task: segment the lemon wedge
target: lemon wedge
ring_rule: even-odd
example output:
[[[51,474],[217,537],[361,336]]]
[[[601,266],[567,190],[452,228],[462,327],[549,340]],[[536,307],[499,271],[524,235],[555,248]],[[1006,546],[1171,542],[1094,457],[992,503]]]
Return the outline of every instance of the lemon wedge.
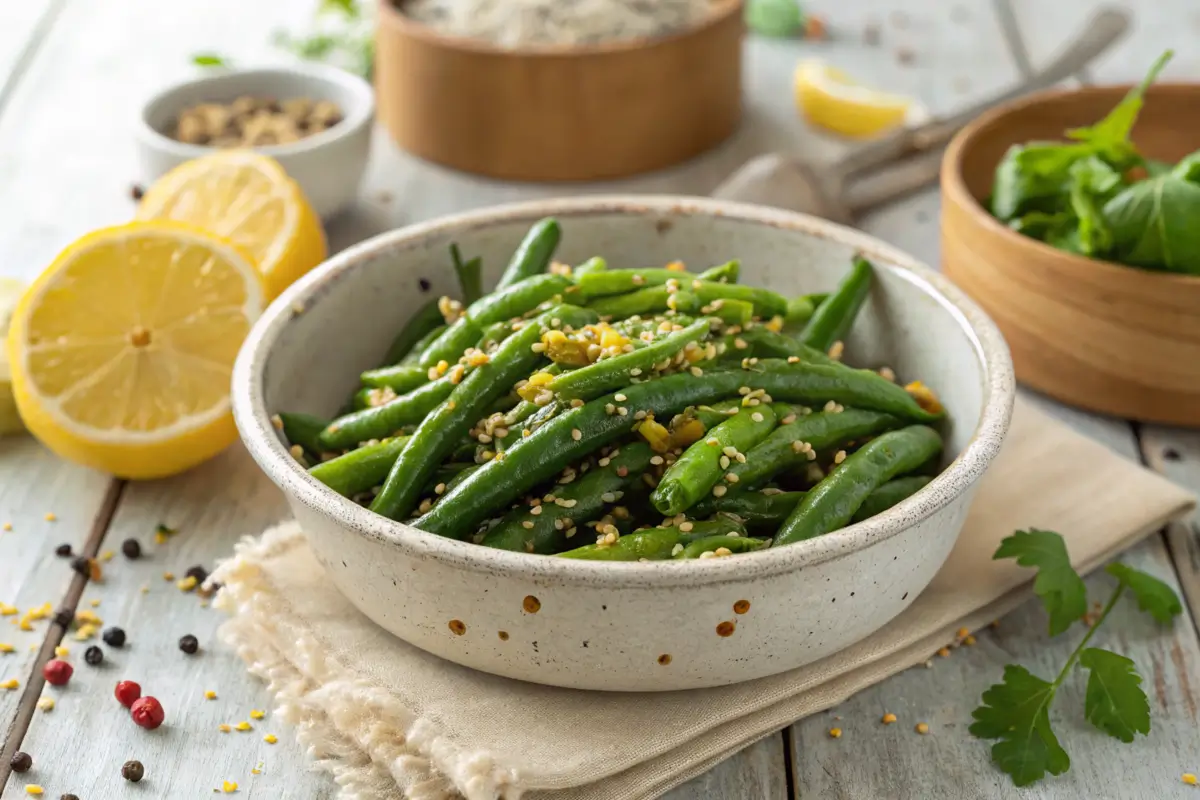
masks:
[[[28,430],[59,456],[127,478],[152,478],[175,474],[216,455],[236,438],[229,394],[230,375],[238,348],[265,304],[263,284],[251,260],[231,244],[176,222],[135,222],[90,233],[66,248],[25,293],[14,312],[7,342],[15,400]]]
[[[0,436],[19,432],[24,429],[11,391],[11,374],[6,355],[0,347]],[[0,339],[6,336],[13,311],[26,288],[24,283],[15,279],[0,277]]]
[[[249,151],[222,151],[183,163],[160,178],[146,191],[137,211],[138,219],[168,219],[182,222],[210,232],[233,243],[250,256],[265,279],[268,299],[272,299],[294,281],[325,260],[327,253],[326,239],[318,217],[299,187],[274,159]]]
[[[875,136],[903,125],[913,105],[912,98],[884,93],[864,87],[836,68],[817,60],[805,60],[798,65],[794,77],[795,100],[798,107],[812,124],[847,137],[864,138]]]

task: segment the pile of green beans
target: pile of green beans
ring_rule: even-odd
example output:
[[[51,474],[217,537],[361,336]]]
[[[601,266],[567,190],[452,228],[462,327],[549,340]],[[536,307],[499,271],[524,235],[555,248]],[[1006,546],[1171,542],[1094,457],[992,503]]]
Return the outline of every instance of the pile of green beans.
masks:
[[[332,420],[281,411],[275,420],[293,455],[329,488],[381,514],[435,534],[511,551],[602,561],[682,560],[737,555],[821,536],[888,510],[927,486],[944,446],[935,426],[945,414],[932,391],[919,383],[900,386],[888,370],[859,369],[841,363],[847,337],[872,288],[874,268],[858,255],[835,291],[787,298],[769,289],[741,285],[737,260],[692,273],[677,261],[664,267],[614,268],[598,256],[572,267],[552,260],[561,238],[559,222],[549,218],[537,222],[517,248],[492,293],[482,291],[482,261],[450,248],[461,299],[445,297],[427,303],[394,338],[381,364],[363,373],[346,412]]]

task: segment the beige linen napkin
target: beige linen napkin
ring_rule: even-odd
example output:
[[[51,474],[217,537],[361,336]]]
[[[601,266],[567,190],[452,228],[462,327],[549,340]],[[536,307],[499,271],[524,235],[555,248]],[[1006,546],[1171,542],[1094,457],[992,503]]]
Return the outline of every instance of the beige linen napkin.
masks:
[[[269,681],[285,718],[296,725],[300,740],[341,785],[341,798],[492,798],[629,800],[656,797],[780,727],[841,702],[854,693],[927,658],[961,626],[978,628],[1025,600],[1031,571],[990,559],[1000,539],[1017,529],[1035,526],[1061,532],[1078,567],[1091,568],[1193,507],[1193,496],[1018,401],[1011,432],[999,458],[983,480],[960,540],[934,581],[906,612],[866,641],[808,667],[731,687],[657,694],[596,693],[552,688],[491,676],[446,662],[397,640],[368,621],[330,586],[293,522],[244,542],[214,577],[225,584],[217,603],[232,615],[222,631],[255,673]]]

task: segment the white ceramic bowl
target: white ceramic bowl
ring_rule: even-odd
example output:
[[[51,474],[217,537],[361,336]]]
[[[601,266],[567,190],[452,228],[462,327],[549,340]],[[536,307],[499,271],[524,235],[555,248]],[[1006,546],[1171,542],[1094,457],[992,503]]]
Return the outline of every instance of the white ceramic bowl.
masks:
[[[147,101],[136,123],[136,136],[142,180],[148,184],[184,161],[213,153],[216,148],[179,142],[169,137],[166,132],[182,110],[203,102],[228,102],[245,95],[274,97],[282,100],[297,97],[334,101],[343,110],[344,120],[327,130],[291,144],[259,147],[253,150],[275,158],[302,189],[317,213],[326,220],[354,200],[368,161],[374,114],[373,88],[361,78],[336,68],[309,64],[292,66],[219,71],[170,86]]]
[[[864,235],[818,219],[755,206],[674,197],[602,197],[513,205],[436,220],[379,236],[344,252],[301,279],[273,303],[249,335],[234,369],[233,402],[237,424],[252,455],[283,491],[331,580],[359,608],[381,626],[422,649],[480,670],[540,683],[597,690],[670,690],[727,684],[773,674],[815,661],[873,633],[907,607],[932,579],[956,540],[978,481],[1002,446],[1015,390],[1007,347],[987,316],[942,277],[897,250]],[[493,282],[531,222],[547,214],[560,218],[565,236],[557,258],[573,264],[600,253],[613,265],[647,265],[681,259],[696,268],[740,257],[744,283],[770,287],[788,294],[829,290],[846,274],[851,254],[859,249],[880,266],[875,286],[846,346],[852,360],[865,365],[891,365],[901,377],[918,377],[937,390],[948,410],[946,470],[923,490],[883,514],[815,540],[728,558],[680,562],[602,563],[499,551],[432,535],[364,510],[311,478],[288,454],[269,418],[277,410],[331,414],[357,384],[357,372],[376,365],[402,322],[431,296],[456,291],[446,252],[450,241],[482,259]]]

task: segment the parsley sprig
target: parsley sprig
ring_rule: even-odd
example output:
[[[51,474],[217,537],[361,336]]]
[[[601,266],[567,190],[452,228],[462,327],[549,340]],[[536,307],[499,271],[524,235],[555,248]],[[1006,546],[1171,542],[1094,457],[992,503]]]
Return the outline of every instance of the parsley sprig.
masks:
[[[1134,663],[1124,656],[1087,645],[1125,592],[1134,596],[1140,609],[1165,624],[1183,611],[1179,598],[1169,586],[1154,577],[1120,563],[1113,563],[1105,570],[1119,581],[1115,590],[1054,680],[1048,682],[1018,665],[1006,665],[1002,681],[982,693],[982,705],[974,711],[970,732],[979,738],[999,740],[991,748],[992,760],[1019,786],[1027,786],[1043,778],[1046,774],[1059,775],[1070,769],[1070,760],[1050,725],[1049,712],[1057,691],[1077,664],[1088,671],[1084,715],[1096,728],[1124,742],[1132,742],[1137,733],[1150,733],[1149,704]],[[1002,541],[993,559],[1014,558],[1020,565],[1038,568],[1033,590],[1048,611],[1050,635],[1059,635],[1085,616],[1088,605],[1086,586],[1072,567],[1062,536],[1049,530],[1018,531]]]

